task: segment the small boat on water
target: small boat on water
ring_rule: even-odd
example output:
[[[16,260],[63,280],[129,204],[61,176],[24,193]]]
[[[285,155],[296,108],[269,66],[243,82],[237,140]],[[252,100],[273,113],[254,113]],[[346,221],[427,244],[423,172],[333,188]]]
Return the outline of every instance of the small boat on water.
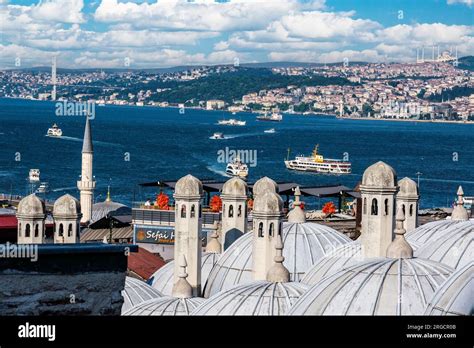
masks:
[[[265,111],[263,115],[257,116],[256,119],[260,121],[265,121],[280,122],[283,120],[283,116],[278,112],[277,111],[273,111],[271,115],[269,115],[268,111]]]
[[[42,182],[39,186],[35,191],[35,193],[48,193],[49,191],[49,184],[46,182]]]
[[[226,171],[227,174],[233,176],[237,176],[242,178],[246,178],[248,175],[248,167],[245,163],[241,162],[240,158],[238,157],[231,162],[227,164]]]
[[[313,172],[325,174],[333,174],[338,175],[351,173],[351,164],[350,162],[338,159],[329,159],[318,153],[318,149],[319,145],[316,145],[311,157],[299,156],[292,160],[287,159],[284,162],[287,168],[291,170]]]
[[[264,133],[275,133],[275,129],[274,128],[270,128],[272,129],[264,130]]]
[[[246,121],[242,121],[234,119],[225,120],[225,119],[223,120],[219,120],[218,123],[220,125],[238,126],[244,126],[246,125]]]
[[[217,140],[221,139],[225,139],[224,134],[219,132],[217,132],[213,134],[210,138],[210,139]]]
[[[38,169],[30,169],[29,174],[29,178],[28,178],[30,183],[36,183],[40,181],[40,170]]]
[[[54,123],[52,127],[49,128],[47,132],[47,136],[54,137],[61,137],[63,133],[62,134],[62,130],[58,127],[56,123]]]

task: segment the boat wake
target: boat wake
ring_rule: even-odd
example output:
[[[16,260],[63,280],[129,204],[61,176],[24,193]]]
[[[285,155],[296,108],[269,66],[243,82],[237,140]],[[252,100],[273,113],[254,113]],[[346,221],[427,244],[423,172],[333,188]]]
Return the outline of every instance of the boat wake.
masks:
[[[77,186],[71,186],[69,187],[57,188],[50,191],[55,192],[59,192],[72,190],[77,189]]]
[[[231,177],[231,176],[227,174],[224,170],[218,169],[217,166],[211,165],[213,166],[208,166],[205,168],[212,172],[224,177]]]

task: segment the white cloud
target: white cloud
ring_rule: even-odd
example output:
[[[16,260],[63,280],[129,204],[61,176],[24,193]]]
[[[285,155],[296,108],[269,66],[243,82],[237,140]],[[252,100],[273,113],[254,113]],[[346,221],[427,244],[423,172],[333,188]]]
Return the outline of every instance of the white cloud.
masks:
[[[454,4],[458,3],[468,5],[466,6],[472,7],[474,4],[474,0],[448,0],[447,3],[450,4]]]

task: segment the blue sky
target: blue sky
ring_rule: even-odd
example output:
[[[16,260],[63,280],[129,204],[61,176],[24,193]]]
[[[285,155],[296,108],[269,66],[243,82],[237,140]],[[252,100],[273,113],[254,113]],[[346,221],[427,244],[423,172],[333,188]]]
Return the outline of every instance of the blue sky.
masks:
[[[229,64],[235,62],[292,61],[315,62],[339,62],[345,59],[371,61],[414,61],[417,48],[425,47],[430,53],[432,45],[439,46],[441,51],[457,48],[460,56],[474,54],[474,0],[304,0],[233,0],[225,1],[203,0],[188,1],[182,0],[135,1],[127,0],[44,0],[40,1],[12,0],[0,0],[0,19],[2,34],[0,41],[0,68],[11,68],[19,64],[24,67],[50,64],[52,56],[56,55],[60,67],[122,67],[128,62],[134,68],[198,64]]]

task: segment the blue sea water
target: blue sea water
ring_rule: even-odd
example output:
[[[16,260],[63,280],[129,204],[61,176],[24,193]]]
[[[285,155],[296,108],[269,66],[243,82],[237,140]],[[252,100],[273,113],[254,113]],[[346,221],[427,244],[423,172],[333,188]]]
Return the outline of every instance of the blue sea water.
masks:
[[[224,180],[225,163],[218,163],[218,150],[249,150],[257,152],[257,166],[250,167],[249,182],[266,175],[277,181],[293,181],[305,186],[312,185],[343,184],[354,188],[366,167],[380,160],[392,165],[400,178],[407,176],[416,179],[416,173],[420,171],[421,208],[452,205],[458,185],[462,185],[467,195],[474,195],[474,125],[380,121],[344,120],[328,117],[285,115],[282,123],[258,122],[253,114],[242,113],[235,116],[223,112],[186,109],[184,114],[180,114],[178,109],[147,107],[106,106],[95,108],[96,117],[92,122],[94,145],[94,173],[97,183],[95,198],[99,202],[105,199],[107,186],[111,185],[113,199],[126,204],[153,195],[155,188],[145,192],[137,190],[139,183],[161,180],[173,180],[190,173],[199,178]],[[80,173],[82,140],[85,118],[76,116],[56,116],[54,102],[0,99],[0,193],[26,194],[27,190],[26,178],[30,168],[40,168],[42,181],[48,181],[51,190],[45,197],[53,200],[66,192],[78,196],[76,182]],[[353,174],[346,176],[328,176],[293,172],[286,169],[283,161],[291,147],[291,158],[298,154],[309,154],[318,142],[325,157],[340,158],[347,152],[352,163]],[[217,121],[224,118],[236,117],[248,121],[245,127],[217,126]],[[56,122],[63,131],[63,138],[45,137],[47,129]],[[229,138],[224,140],[208,139],[215,132],[222,132]],[[275,134],[263,133],[268,128],[276,128]],[[21,161],[15,161],[20,153]]]

